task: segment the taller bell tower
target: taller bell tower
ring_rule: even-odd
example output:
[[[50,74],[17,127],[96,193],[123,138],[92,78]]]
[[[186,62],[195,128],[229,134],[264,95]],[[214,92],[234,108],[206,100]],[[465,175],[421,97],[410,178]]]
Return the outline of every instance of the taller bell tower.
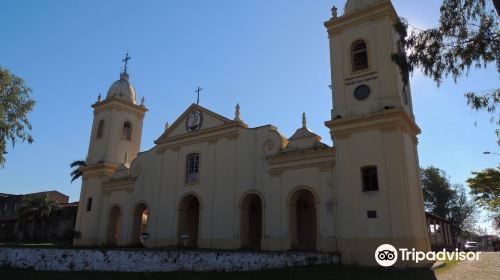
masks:
[[[391,53],[396,52],[398,36],[393,27],[395,21],[398,16],[390,0],[348,0],[345,6],[343,15],[338,15],[336,8],[332,9],[332,18],[325,23],[329,35],[333,99],[332,119],[326,122],[336,147],[336,174],[335,178],[337,209],[336,214],[337,226],[336,233],[343,262],[349,264],[376,265],[374,254],[377,247],[385,243],[391,244],[397,248],[413,248],[424,251],[430,250],[430,245],[427,235],[417,152],[417,135],[421,132],[414,119],[411,98],[411,92],[408,85],[403,85],[399,69],[391,60]],[[415,264],[398,262],[398,266],[410,266]]]

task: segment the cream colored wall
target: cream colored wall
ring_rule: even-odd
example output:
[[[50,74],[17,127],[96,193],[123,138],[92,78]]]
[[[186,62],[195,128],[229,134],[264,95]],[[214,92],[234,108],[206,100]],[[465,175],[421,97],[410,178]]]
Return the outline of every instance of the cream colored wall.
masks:
[[[320,171],[317,167],[297,169],[283,172],[279,184],[275,185],[276,180],[270,177],[265,154],[278,152],[283,143],[280,135],[270,125],[255,129],[240,128],[238,138],[221,138],[216,141],[187,145],[175,150],[161,150],[156,148],[140,154],[132,164],[131,169],[141,169],[136,180],[133,192],[116,191],[104,196],[100,217],[99,242],[106,242],[109,209],[116,204],[120,205],[123,211],[119,245],[129,244],[131,240],[133,210],[137,202],[144,202],[149,206],[148,231],[151,236],[147,246],[169,246],[177,244],[179,215],[178,208],[185,195],[194,194],[200,199],[201,209],[200,213],[198,246],[202,248],[235,249],[240,247],[241,201],[248,193],[258,194],[263,199],[263,231],[262,250],[289,250],[290,242],[287,234],[289,219],[288,198],[299,186],[313,190],[318,199],[317,209],[318,221],[318,249],[322,251],[331,251],[334,247],[333,236],[332,171]],[[195,152],[200,153],[200,176],[199,183],[193,184],[184,183],[186,155]],[[269,141],[275,146],[270,149]]]
[[[100,162],[104,162],[116,164],[122,163],[127,152],[129,162],[134,159],[139,151],[141,142],[143,120],[141,116],[138,116],[136,112],[122,110],[115,108],[117,109],[99,111],[94,114],[94,117],[88,155],[87,164],[91,164]],[[123,139],[122,135],[123,125],[127,121],[132,123],[132,135],[131,140]],[[103,133],[103,137],[96,139],[98,124],[101,119],[106,121],[105,122]]]
[[[337,167],[336,172],[343,175],[337,176],[338,194],[339,237],[352,237],[381,236],[390,234],[392,230],[390,223],[390,213],[386,203],[389,192],[383,155],[385,149],[383,136],[380,132],[372,131],[370,132],[360,133],[347,139],[336,138],[337,150],[336,155]],[[362,188],[360,168],[366,165],[376,165],[378,169],[379,191],[363,193]],[[378,219],[370,220],[366,218],[366,210],[377,210]]]
[[[86,179],[83,180],[81,190],[76,222],[75,225],[75,230],[81,232],[81,239],[74,239],[75,245],[94,245],[98,244],[98,235],[99,237],[98,229],[101,209],[102,207],[102,194],[101,181],[104,177],[99,176]],[[91,211],[87,211],[87,198],[92,197],[92,207]]]
[[[116,205],[120,207],[121,211],[120,232],[117,244],[119,246],[127,245],[131,243],[131,225],[133,212],[131,202],[131,197],[129,192],[123,191],[118,191],[103,195],[102,204],[98,225],[98,240],[97,244],[101,245],[107,243],[107,237],[109,217],[109,213],[112,207]]]
[[[390,2],[386,2],[365,11],[336,19],[326,23],[329,33],[331,58],[333,93],[333,116],[339,115],[345,117],[357,115],[380,110],[387,106],[403,107],[412,117],[411,98],[411,91],[408,89],[409,104],[405,105],[402,98],[402,82],[398,67],[392,62],[390,54],[396,52],[396,43],[398,36],[393,30],[393,21],[396,15]],[[367,43],[369,68],[361,71],[353,72],[351,60],[351,45],[358,40],[363,40]],[[371,97],[363,101],[356,100],[353,94],[355,88],[363,83],[371,87]],[[358,23],[355,17],[365,17],[365,20]]]
[[[168,150],[158,153],[157,148],[140,154],[136,161],[132,164],[132,168],[139,165],[141,172],[135,183],[134,193],[130,194],[132,206],[138,200],[146,201],[150,208],[150,213],[148,230],[151,235],[151,246],[158,246],[173,245],[177,243],[178,208],[183,196],[193,193],[200,197],[202,209],[200,214],[199,247],[209,247],[235,248],[239,246],[235,240],[240,227],[235,227],[235,221],[239,212],[237,205],[242,193],[251,190],[260,189],[254,186],[254,172],[253,153],[248,152],[248,147],[256,144],[263,145],[262,143],[254,143],[253,139],[244,138],[256,136],[253,134],[269,134],[268,129],[261,129],[262,131],[255,130],[251,131],[242,130],[240,134],[248,136],[235,139],[222,138],[213,143],[204,142],[198,144],[188,145],[176,150]],[[185,160],[187,155],[194,152],[200,153],[200,178],[198,184],[188,184],[184,183],[185,171]],[[241,183],[245,187],[238,187]]]
[[[415,145],[410,136],[400,129],[389,131],[374,130],[352,134],[345,138],[336,138],[337,147],[336,160],[336,172],[343,175],[336,176],[338,204],[337,213],[339,245],[339,250],[343,255],[343,263],[375,264],[374,259],[366,257],[378,247],[383,241],[406,248],[413,248],[424,251],[429,249],[426,239],[425,223],[422,194],[418,177],[418,163],[415,156]],[[360,168],[366,165],[376,165],[378,170],[379,190],[375,192],[362,192],[362,185]],[[377,219],[367,219],[367,210],[377,210]],[[356,245],[356,240],[367,240],[362,247]]]
[[[104,111],[100,113],[94,113],[93,123],[89,143],[89,147],[86,161],[89,162],[96,163],[100,161],[104,161],[107,148],[109,142],[111,138],[111,133],[103,133],[103,136],[97,140],[97,135],[98,125],[101,120],[105,121],[104,128],[108,129],[107,128],[111,125],[112,115],[110,111]]]
[[[334,210],[333,189],[332,174],[333,170],[327,171],[321,171],[315,167],[310,168],[294,169],[283,172],[280,176],[273,177],[271,188],[273,189],[272,202],[267,206],[266,213],[269,219],[266,225],[269,229],[264,244],[263,249],[272,250],[287,250],[291,249],[290,229],[290,210],[289,208],[291,195],[297,191],[304,189],[312,192],[315,198],[316,206],[317,228],[317,243],[316,247],[318,251],[330,252],[335,250],[335,244],[333,220]]]
[[[417,143],[409,135],[405,134],[404,140],[405,152],[408,156],[407,161],[404,162],[407,169],[408,179],[407,177],[408,195],[410,197],[411,205],[410,209],[411,215],[416,221],[413,225],[412,223],[414,235],[420,238],[427,238],[427,227],[425,221],[425,215],[422,185],[419,172],[420,168],[418,156]],[[428,248],[430,251],[430,243]]]

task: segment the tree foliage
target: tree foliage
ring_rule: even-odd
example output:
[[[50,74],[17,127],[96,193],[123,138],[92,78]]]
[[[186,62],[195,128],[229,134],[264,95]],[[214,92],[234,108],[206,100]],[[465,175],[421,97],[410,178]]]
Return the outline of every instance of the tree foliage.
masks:
[[[452,198],[454,193],[444,171],[441,170],[433,166],[431,166],[421,170],[421,177],[422,183],[424,187],[423,191],[424,195],[424,206],[426,211],[438,216],[445,218],[448,216],[450,206],[450,202]]]
[[[490,210],[494,212],[500,212],[500,166],[496,168],[490,168],[477,172],[472,172],[473,177],[468,179],[467,182],[471,190],[471,195],[472,193],[477,201],[488,208]]]
[[[439,26],[423,30],[413,28],[409,29],[409,23],[404,19],[398,19],[395,24],[395,30],[399,33],[398,52],[392,55],[392,60],[399,66],[404,84],[408,84],[409,75],[416,69],[421,69],[425,75],[432,78],[439,86],[444,78],[451,76],[456,82],[460,77],[468,75],[471,68],[482,68],[489,64],[496,64],[497,73],[500,73],[500,35],[498,18],[493,9],[485,0],[443,0],[440,9]],[[470,92],[465,94],[468,104],[475,110],[484,110],[492,114],[492,121],[496,121],[500,126],[500,117],[495,113],[500,103],[500,89],[481,89],[477,92]],[[500,131],[497,129],[498,141],[500,146]]]
[[[431,166],[421,170],[421,179],[423,184],[424,200],[424,205],[427,212],[449,220],[455,235],[458,236],[467,236],[468,233],[474,230],[478,209],[476,204],[468,198],[467,193],[462,185],[458,185],[452,186],[447,177],[445,172],[435,167]]]
[[[30,223],[43,223],[47,222],[61,209],[57,201],[49,199],[46,195],[41,195],[35,194],[33,195],[28,195],[23,198],[23,202],[18,210],[18,215],[19,229],[23,235],[23,239],[26,238],[26,232]]]
[[[54,215],[60,208],[58,202],[54,200],[49,199],[45,196],[32,195],[24,196],[23,205],[20,209],[21,213],[26,216],[30,219],[47,219]]]
[[[30,97],[31,89],[27,87],[22,79],[12,74],[7,70],[1,67],[0,68],[0,167],[4,167],[7,142],[11,142],[14,147],[17,140],[26,141],[32,144],[33,139],[29,132],[32,127],[27,117],[33,108],[35,103]]]
[[[452,187],[453,195],[449,205],[449,210],[448,219],[453,227],[456,236],[467,236],[468,233],[475,230],[477,214],[478,214],[478,208],[476,204],[468,198],[467,191],[463,185],[458,184]]]
[[[71,182],[75,181],[83,175],[82,171],[80,169],[81,167],[86,166],[86,162],[82,160],[76,160],[70,164],[70,167],[73,169],[70,175],[72,177]]]

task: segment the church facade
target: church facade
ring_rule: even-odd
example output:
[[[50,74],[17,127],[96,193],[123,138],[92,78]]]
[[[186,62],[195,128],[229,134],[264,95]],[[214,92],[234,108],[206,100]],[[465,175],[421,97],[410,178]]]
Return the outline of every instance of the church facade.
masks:
[[[82,167],[83,179],[76,228],[82,235],[73,242],[78,246],[101,245],[128,246],[142,244],[147,247],[191,247],[221,249],[249,248],[271,251],[308,250],[340,253],[343,264],[375,265],[374,252],[379,245],[386,243],[399,247],[425,251],[430,250],[425,221],[417,149],[417,136],[420,132],[413,115],[410,87],[403,84],[398,67],[391,61],[390,54],[396,52],[398,35],[392,28],[397,14],[390,0],[348,0],[342,17],[332,8],[332,18],[325,23],[330,43],[333,106],[331,118],[324,123],[330,130],[334,145],[330,147],[322,142],[320,137],[308,129],[305,114],[300,128],[289,138],[283,137],[275,126],[248,127],[240,117],[238,105],[234,117],[227,118],[196,104],[191,105],[156,141],[152,149],[140,153],[142,123],[147,110],[143,102],[136,104],[136,93],[125,70],[109,90],[106,98],[93,104],[94,116],[86,167]]]

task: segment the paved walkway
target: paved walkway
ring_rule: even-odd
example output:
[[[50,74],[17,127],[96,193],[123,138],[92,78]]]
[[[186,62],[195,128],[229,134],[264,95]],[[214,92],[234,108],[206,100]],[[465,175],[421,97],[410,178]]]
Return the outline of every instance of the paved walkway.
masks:
[[[495,253],[493,252],[483,252],[480,256],[480,261],[462,261],[443,271],[436,272],[436,278],[439,280],[500,280],[500,252]]]

